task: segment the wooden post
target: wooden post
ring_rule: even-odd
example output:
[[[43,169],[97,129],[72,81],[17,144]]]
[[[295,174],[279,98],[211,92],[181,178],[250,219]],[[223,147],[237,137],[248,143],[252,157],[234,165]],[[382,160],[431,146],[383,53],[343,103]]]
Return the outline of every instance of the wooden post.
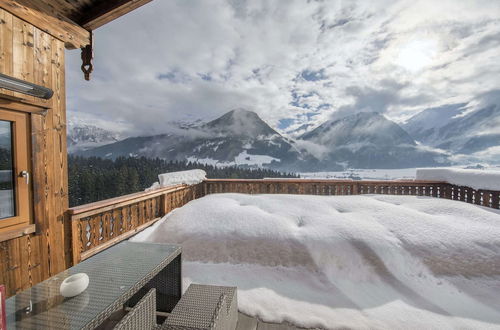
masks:
[[[492,191],[492,208],[494,208],[499,209],[500,207],[499,203],[500,197],[500,192],[498,191]]]
[[[73,266],[79,263],[81,259],[81,245],[80,238],[82,234],[81,232],[81,228],[80,219],[76,220],[73,220],[69,215],[68,217],[68,221],[71,221],[72,243],[72,262]]]
[[[475,191],[474,192],[474,204],[481,205],[481,190],[477,190]],[[471,201],[470,201],[471,203],[473,202]]]

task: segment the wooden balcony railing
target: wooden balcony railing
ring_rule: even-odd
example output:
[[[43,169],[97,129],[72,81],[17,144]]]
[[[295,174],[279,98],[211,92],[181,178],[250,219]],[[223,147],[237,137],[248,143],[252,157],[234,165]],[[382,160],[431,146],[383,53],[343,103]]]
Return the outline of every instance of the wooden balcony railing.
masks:
[[[76,207],[69,209],[68,215],[71,222],[72,250],[72,259],[75,264],[133,235],[151,225],[173,209],[180,207],[192,200],[201,197],[202,189],[202,184],[188,186],[181,185],[144,192],[136,193]]]
[[[228,179],[224,180],[216,179],[210,179],[205,181],[204,194],[217,193],[228,193],[226,192],[257,194],[296,194],[319,195],[343,195],[376,194],[411,195],[416,195],[442,197],[441,194],[445,191],[448,184],[444,182],[428,181],[363,181],[341,180],[326,180],[282,179],[248,180]]]
[[[456,200],[488,207],[499,209],[500,191],[478,190],[468,187],[450,184],[446,182],[401,180],[383,181],[320,180],[288,179],[246,180],[234,179],[209,179],[204,182],[204,195],[214,193],[231,193],[266,194],[297,194],[320,195],[343,195],[376,194],[403,195],[426,196]]]
[[[456,200],[488,207],[499,209],[500,191],[480,190],[450,184],[445,182],[427,181],[367,181],[333,180],[276,179],[254,180],[225,179],[208,179],[201,183],[189,186],[181,185],[128,195],[103,201],[71,208],[68,213],[71,224],[72,248],[73,261],[75,264],[93,255],[110,246],[130,237],[138,232],[151,225],[172,210],[183,205],[192,200],[214,193],[278,194],[340,195],[377,194],[426,196]]]

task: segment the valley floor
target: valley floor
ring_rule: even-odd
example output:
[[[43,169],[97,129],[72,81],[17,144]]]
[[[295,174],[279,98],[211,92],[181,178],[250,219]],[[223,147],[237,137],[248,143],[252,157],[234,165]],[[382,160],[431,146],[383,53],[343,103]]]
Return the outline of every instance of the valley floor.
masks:
[[[404,329],[500,329],[500,211],[461,202],[428,197],[377,195],[335,196],[214,194],[192,201],[183,207],[175,210],[150,228],[131,239],[136,241],[167,242],[181,244],[183,248],[183,270],[185,287],[193,282],[237,286],[239,311],[264,322],[290,324],[304,328]]]
[[[349,169],[342,171],[320,172],[306,172],[300,173],[300,177],[306,179],[343,179],[366,180],[386,180],[409,179],[415,179],[417,168],[405,168],[401,169]],[[500,171],[500,165],[485,166],[480,169],[491,171]],[[457,166],[454,168],[469,168],[466,166]],[[474,168],[474,165],[469,166]]]

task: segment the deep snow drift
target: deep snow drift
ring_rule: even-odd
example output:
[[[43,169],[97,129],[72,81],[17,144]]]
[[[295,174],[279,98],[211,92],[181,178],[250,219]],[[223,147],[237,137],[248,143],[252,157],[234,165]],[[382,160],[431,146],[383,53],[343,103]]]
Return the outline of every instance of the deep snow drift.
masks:
[[[455,201],[427,197],[371,195],[355,196],[322,196],[215,194],[193,201],[171,213],[152,227],[136,236],[131,240],[179,243],[183,248],[185,287],[191,282],[238,286],[239,311],[269,322],[287,322],[306,327],[373,329],[404,329],[500,328],[500,215],[500,211]]]

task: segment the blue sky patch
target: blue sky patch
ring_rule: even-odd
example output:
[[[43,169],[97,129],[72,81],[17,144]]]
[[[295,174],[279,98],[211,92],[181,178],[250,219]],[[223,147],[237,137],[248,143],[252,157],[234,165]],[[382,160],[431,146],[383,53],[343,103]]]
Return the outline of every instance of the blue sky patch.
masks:
[[[302,71],[300,75],[304,80],[309,81],[317,81],[322,80],[327,78],[324,72],[324,69],[322,69],[317,71],[311,70],[306,70]]]
[[[288,128],[288,127],[294,123],[295,123],[295,119],[291,118],[287,118],[279,120],[277,128],[281,130]]]

